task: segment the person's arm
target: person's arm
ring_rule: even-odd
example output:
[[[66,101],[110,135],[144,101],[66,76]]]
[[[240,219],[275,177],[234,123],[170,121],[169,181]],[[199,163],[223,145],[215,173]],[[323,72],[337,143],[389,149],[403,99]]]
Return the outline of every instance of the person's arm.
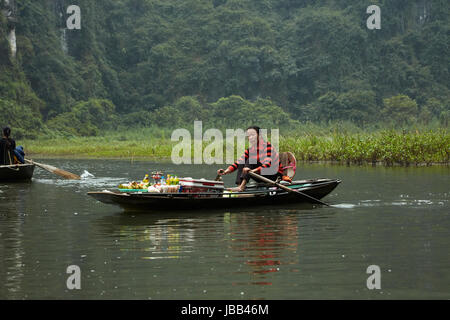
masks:
[[[249,155],[249,149],[246,149],[244,153],[236,162],[229,166],[225,172],[229,171],[227,172],[229,173],[224,173],[226,174],[231,173],[237,169],[239,164],[244,164],[246,159],[248,159]]]

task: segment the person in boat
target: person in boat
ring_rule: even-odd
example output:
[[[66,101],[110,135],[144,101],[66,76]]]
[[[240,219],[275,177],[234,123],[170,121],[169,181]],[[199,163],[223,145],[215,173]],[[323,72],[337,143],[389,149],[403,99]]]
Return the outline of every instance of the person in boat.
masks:
[[[10,138],[11,130],[9,127],[4,127],[2,131],[2,137],[0,141],[0,165],[8,165],[13,164],[14,150],[16,146],[14,139]]]
[[[15,140],[11,138],[11,129],[8,127],[4,127],[2,130],[2,137],[0,140],[0,165],[9,165],[13,164],[24,163],[24,156],[25,156],[22,145],[16,148],[16,144]]]
[[[260,128],[256,126],[250,126],[246,131],[250,146],[239,159],[225,170],[220,168],[217,172],[218,175],[224,175],[229,174],[237,170],[237,174],[236,183],[238,187],[230,189],[232,191],[243,192],[251,177],[249,174],[250,171],[260,175],[271,180],[276,181],[278,177],[281,177],[283,172],[281,166],[278,153],[272,146],[270,142],[264,140],[260,135]]]

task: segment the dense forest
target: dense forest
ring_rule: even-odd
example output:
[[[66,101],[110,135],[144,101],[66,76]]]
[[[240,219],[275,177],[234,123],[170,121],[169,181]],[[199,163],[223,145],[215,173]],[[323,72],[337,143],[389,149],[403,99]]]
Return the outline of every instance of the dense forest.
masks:
[[[447,128],[450,118],[449,66],[450,2],[446,0],[220,0],[0,0],[0,125],[13,125],[16,138],[32,138],[42,134],[93,136],[106,129],[158,126],[175,128],[202,119],[205,126],[236,127],[256,123],[265,127],[295,126],[305,122],[326,124],[335,121],[349,121],[360,127],[376,124],[397,126],[434,123]],[[381,8],[381,29],[368,30],[366,22],[370,15],[365,10],[373,3]],[[81,8],[81,29],[67,29],[66,21],[72,16],[66,10],[72,4]]]

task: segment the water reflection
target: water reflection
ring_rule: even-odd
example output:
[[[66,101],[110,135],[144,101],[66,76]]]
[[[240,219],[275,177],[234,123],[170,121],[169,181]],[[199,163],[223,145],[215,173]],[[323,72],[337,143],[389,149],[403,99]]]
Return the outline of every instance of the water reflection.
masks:
[[[192,243],[195,237],[195,232],[192,219],[167,218],[167,215],[162,216],[129,215],[119,214],[119,216],[104,217],[98,221],[102,231],[120,237],[120,250],[123,252],[136,252],[140,254],[140,258],[145,260],[166,259],[180,259],[188,256],[187,254],[192,252]]]
[[[13,299],[17,299],[22,291],[22,286],[24,275],[23,269],[25,252],[23,243],[24,239],[24,234],[23,230],[25,222],[27,209],[29,205],[27,187],[29,183],[14,184],[14,188],[7,188],[2,191],[2,212],[7,213],[0,216],[0,222],[2,227],[0,229],[0,247],[2,248],[0,258],[2,262],[2,269],[6,271],[4,274],[5,278],[2,282],[6,292],[0,291],[0,297],[4,296]],[[4,201],[3,199],[13,200],[11,201]]]
[[[248,284],[265,285],[272,285],[272,282],[267,280],[269,278],[266,274],[280,271],[280,267],[298,263],[298,256],[297,256],[299,241],[298,218],[291,215],[270,214],[266,215],[256,214],[236,214],[228,213],[224,215],[225,227],[228,227],[228,245],[240,261],[248,267],[248,270],[234,272],[237,273],[249,273],[253,278]],[[240,284],[236,282],[235,285]]]
[[[191,253],[190,246],[184,244],[185,242],[190,241],[189,239],[193,237],[193,229],[180,229],[175,226],[159,226],[157,227],[146,227],[143,231],[144,236],[138,236],[136,240],[140,242],[144,242],[144,248],[138,249],[136,250],[149,252],[149,255],[142,256],[141,258],[150,260],[157,259],[179,259],[185,257],[183,253]],[[136,232],[133,228],[130,232]],[[145,247],[152,244],[154,245],[150,247]]]
[[[207,255],[206,265],[220,266],[226,264],[235,271],[226,271],[237,276],[231,278],[232,285],[273,285],[271,273],[284,272],[298,272],[300,236],[298,211],[294,213],[267,212],[263,214],[255,212],[242,212],[212,213],[208,216],[203,213],[170,213],[151,215],[130,215],[120,214],[113,216],[106,216],[96,221],[101,232],[118,239],[117,244],[121,252],[128,252],[143,260],[172,259],[203,259]],[[245,279],[244,283],[233,279]],[[216,252],[221,247],[224,252]]]

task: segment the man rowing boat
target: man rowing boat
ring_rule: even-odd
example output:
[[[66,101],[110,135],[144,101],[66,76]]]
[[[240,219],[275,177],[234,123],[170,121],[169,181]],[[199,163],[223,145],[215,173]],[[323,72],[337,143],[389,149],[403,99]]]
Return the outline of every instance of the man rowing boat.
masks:
[[[260,128],[256,126],[250,126],[246,131],[250,146],[239,159],[225,170],[221,169],[218,170],[218,175],[226,175],[238,170],[237,174],[236,183],[238,187],[230,189],[232,191],[236,191],[240,192],[244,191],[247,184],[250,178],[249,172],[255,173],[274,181],[283,173],[278,153],[272,146],[270,142],[264,140],[260,135]]]

